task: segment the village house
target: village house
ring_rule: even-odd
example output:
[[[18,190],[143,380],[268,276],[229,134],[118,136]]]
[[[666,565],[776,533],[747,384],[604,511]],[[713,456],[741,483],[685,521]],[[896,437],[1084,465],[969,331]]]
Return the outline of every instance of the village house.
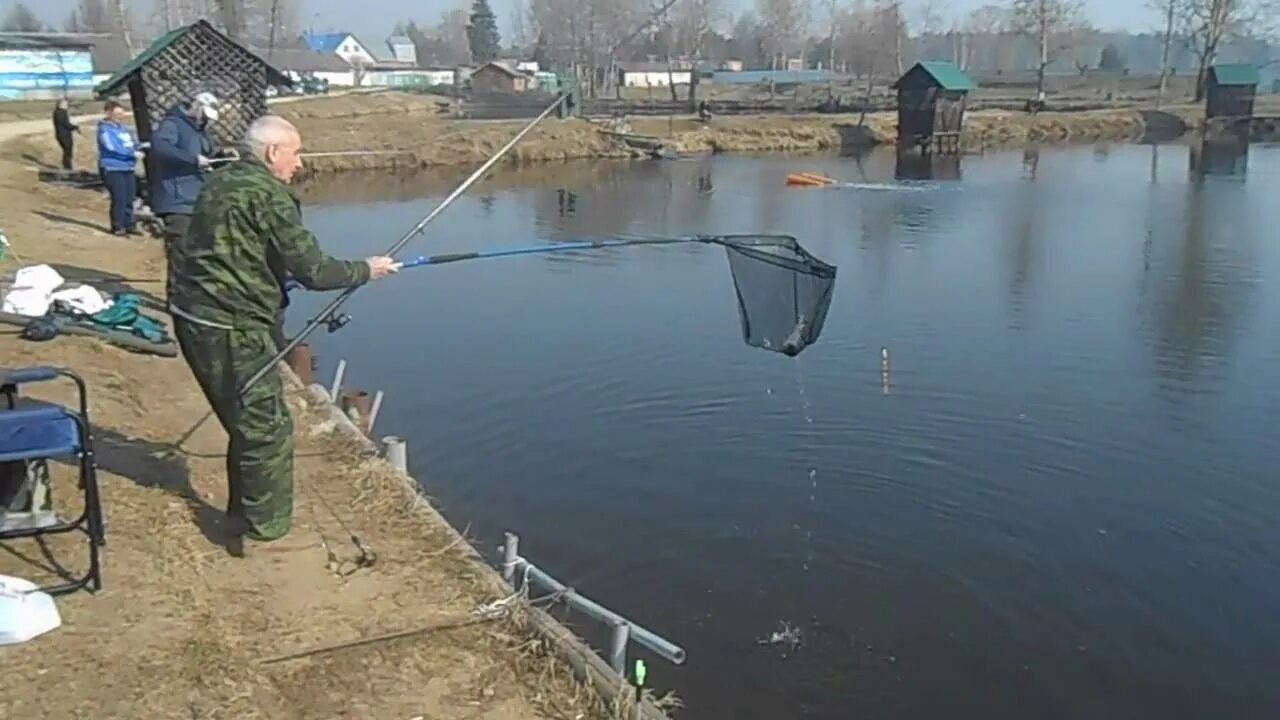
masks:
[[[349,87],[355,85],[355,76],[352,67],[344,60],[335,54],[318,52],[302,45],[297,47],[289,47],[268,49],[262,48],[253,48],[254,53],[268,60],[270,64],[285,74],[295,82],[305,77],[312,77],[326,82],[332,87]]]
[[[524,92],[529,89],[532,79],[530,75],[498,62],[489,62],[472,71],[470,78],[472,89],[475,94]]]
[[[331,33],[308,33],[303,35],[303,40],[313,51],[337,55],[353,67],[368,66],[375,63],[376,57],[354,34],[346,32],[335,32]]]

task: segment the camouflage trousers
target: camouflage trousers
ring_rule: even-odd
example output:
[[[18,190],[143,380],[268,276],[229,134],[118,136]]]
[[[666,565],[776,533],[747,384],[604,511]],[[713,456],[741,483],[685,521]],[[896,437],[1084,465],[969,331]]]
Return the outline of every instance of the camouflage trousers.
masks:
[[[249,390],[242,400],[236,391],[250,376],[271,359],[282,341],[281,326],[266,330],[226,330],[205,326],[174,316],[175,334],[187,363],[229,438],[226,460],[228,487],[227,516],[242,525],[246,538],[268,541],[282,537],[290,530],[294,505],[294,444],[293,423],[284,395],[282,377],[274,368]]]

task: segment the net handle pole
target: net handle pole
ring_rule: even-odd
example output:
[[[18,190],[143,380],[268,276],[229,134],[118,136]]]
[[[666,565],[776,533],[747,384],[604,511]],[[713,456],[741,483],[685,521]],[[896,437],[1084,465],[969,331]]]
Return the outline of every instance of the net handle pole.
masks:
[[[473,185],[527,134],[566,100],[566,95],[562,93],[549,105],[466,179],[408,232],[387,250],[386,256],[393,257],[431,222],[468,189]],[[330,317],[353,295],[357,287],[349,287],[337,296],[319,313],[306,323],[303,329],[247,380],[237,393],[241,398],[323,323]]]

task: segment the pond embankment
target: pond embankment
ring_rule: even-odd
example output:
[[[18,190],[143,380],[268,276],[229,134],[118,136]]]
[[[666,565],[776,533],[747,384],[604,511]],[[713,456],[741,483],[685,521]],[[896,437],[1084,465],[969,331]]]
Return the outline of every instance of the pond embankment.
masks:
[[[561,647],[533,628],[524,612],[476,614],[505,593],[492,569],[390,465],[342,435],[324,405],[310,401],[304,387],[292,382],[288,395],[296,426],[296,533],[315,541],[313,548],[280,558],[232,558],[222,545],[226,438],[181,358],[129,353],[86,337],[63,337],[37,344],[12,335],[0,345],[0,366],[58,365],[77,371],[87,380],[106,524],[103,591],[59,597],[63,626],[30,642],[0,650],[0,673],[17,692],[0,693],[0,717],[199,718],[477,718],[503,720],[606,717],[606,702],[572,678]],[[111,277],[143,297],[152,316],[167,324],[158,295],[163,292],[164,255],[159,239],[114,236],[106,231],[106,196],[100,191],[38,182],[38,170],[57,161],[54,139],[42,134],[0,142],[0,226],[13,246],[1,262],[6,287],[19,265],[52,264],[66,277]],[[83,571],[88,560],[82,536],[72,534],[43,540],[4,540],[0,572],[43,584],[57,580],[63,567]],[[72,517],[81,507],[73,473],[56,465],[54,495],[58,511]],[[24,385],[25,394],[71,404],[69,387]],[[91,142],[80,142],[76,165],[93,168],[96,154]]]
[[[483,121],[451,119],[436,100],[404,93],[378,93],[292,103],[277,109],[301,128],[309,153],[349,153],[308,157],[310,174],[379,169],[404,170],[484,162],[525,124],[524,120]],[[867,115],[776,115],[715,117],[708,123],[688,116],[628,118],[626,132],[657,139],[671,151],[682,153],[847,151],[895,143],[897,121],[894,113],[875,113]],[[1134,108],[1032,114],[1006,110],[986,110],[968,113],[965,134],[966,151],[1034,143],[1066,143],[1139,141],[1156,132],[1163,138],[1176,138],[1197,123],[1195,111],[1183,107],[1158,112]],[[550,119],[540,124],[510,153],[509,162],[518,164],[576,159],[627,158],[642,155],[611,132],[618,128],[613,123],[580,119]]]

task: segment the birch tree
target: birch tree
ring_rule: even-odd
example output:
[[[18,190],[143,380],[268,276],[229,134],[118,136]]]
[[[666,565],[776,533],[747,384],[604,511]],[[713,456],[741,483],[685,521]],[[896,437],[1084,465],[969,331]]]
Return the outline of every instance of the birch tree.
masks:
[[[1176,17],[1178,8],[1178,0],[1150,0],[1149,7],[1160,12],[1164,22],[1162,37],[1161,64],[1160,76],[1156,104],[1157,109],[1161,108],[1166,95],[1170,66],[1170,56]]]
[[[1037,73],[1037,95],[1043,96],[1045,89],[1045,78],[1047,69],[1061,51],[1069,47],[1073,41],[1073,36],[1086,28],[1082,10],[1083,0],[1012,0],[1012,30],[1034,38],[1038,46]]]

